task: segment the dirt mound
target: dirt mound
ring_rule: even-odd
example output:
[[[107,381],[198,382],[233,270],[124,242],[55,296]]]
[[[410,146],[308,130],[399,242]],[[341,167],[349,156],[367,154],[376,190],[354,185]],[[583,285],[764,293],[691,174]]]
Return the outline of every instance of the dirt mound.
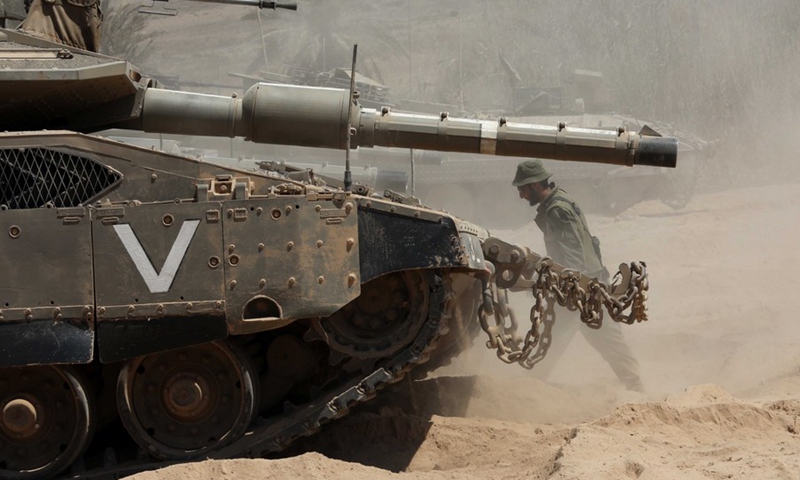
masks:
[[[133,480],[182,480],[186,479],[199,480],[276,480],[290,478],[330,480],[339,479],[368,480],[378,478],[394,478],[393,474],[371,467],[330,459],[316,453],[310,453],[284,460],[245,460],[241,459],[210,461],[172,466],[155,471],[142,473],[129,478]]]

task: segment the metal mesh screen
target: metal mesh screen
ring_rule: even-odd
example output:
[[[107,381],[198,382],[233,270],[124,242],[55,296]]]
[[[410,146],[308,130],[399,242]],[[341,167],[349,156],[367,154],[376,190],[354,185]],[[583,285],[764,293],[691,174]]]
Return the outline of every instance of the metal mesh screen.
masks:
[[[54,207],[72,207],[81,205],[121,180],[120,174],[90,159],[56,150],[41,148],[25,148],[23,149],[0,149],[0,206],[10,209],[27,209],[43,207],[49,204]]]

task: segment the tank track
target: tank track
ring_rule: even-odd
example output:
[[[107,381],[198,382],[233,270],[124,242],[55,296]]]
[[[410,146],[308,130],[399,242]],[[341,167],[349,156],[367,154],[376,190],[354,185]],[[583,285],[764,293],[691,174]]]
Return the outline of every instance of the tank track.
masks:
[[[438,275],[432,275],[429,302],[429,315],[416,337],[410,345],[399,352],[382,366],[362,378],[343,383],[335,392],[329,392],[323,397],[276,418],[257,418],[249,430],[241,439],[210,455],[214,459],[237,458],[255,458],[282,451],[297,439],[314,434],[326,423],[344,416],[355,406],[373,399],[381,389],[404,378],[406,374],[416,366],[425,363],[435,349],[440,338],[448,333],[454,295],[446,282]],[[80,472],[74,467],[69,472],[56,477],[65,479],[114,480],[141,472],[154,470],[185,462],[143,461],[131,464],[115,465],[113,451],[104,455],[110,465]]]

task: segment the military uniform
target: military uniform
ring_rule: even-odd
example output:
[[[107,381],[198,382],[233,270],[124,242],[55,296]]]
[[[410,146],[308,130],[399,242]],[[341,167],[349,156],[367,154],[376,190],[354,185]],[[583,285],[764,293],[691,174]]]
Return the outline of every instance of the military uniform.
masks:
[[[102,21],[102,13],[100,9],[99,0],[32,0],[26,18],[18,29],[24,32],[50,41],[90,51],[98,51],[100,46],[100,28]]]
[[[607,282],[610,277],[602,262],[599,240],[591,235],[585,216],[575,201],[563,190],[551,184],[552,191],[538,206],[535,222],[543,233],[547,255],[560,264]],[[611,367],[619,379],[623,381],[628,389],[642,391],[638,364],[625,340],[619,323],[607,320],[600,329],[592,329],[586,326],[572,313],[573,318],[563,318],[571,314],[562,311],[553,328],[553,340],[547,355],[538,368],[540,374],[548,375],[579,329],[589,344],[598,351]],[[550,175],[539,162],[529,160],[520,164],[513,186],[519,186],[548,179]]]
[[[547,254],[556,262],[598,278],[602,281],[607,281],[609,276],[608,271],[603,267],[599,247],[599,240],[590,234],[586,220],[581,210],[571,197],[557,186],[541,203],[537,210],[536,223],[543,233]]]

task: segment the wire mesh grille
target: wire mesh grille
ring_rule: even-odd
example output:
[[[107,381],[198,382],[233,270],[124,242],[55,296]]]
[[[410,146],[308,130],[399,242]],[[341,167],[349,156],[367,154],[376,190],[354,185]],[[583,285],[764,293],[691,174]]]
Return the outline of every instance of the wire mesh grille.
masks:
[[[29,209],[47,206],[60,207],[72,207],[81,205],[121,180],[121,174],[87,158],[55,150],[40,148],[25,148],[21,149],[0,149],[0,206],[10,209]]]

